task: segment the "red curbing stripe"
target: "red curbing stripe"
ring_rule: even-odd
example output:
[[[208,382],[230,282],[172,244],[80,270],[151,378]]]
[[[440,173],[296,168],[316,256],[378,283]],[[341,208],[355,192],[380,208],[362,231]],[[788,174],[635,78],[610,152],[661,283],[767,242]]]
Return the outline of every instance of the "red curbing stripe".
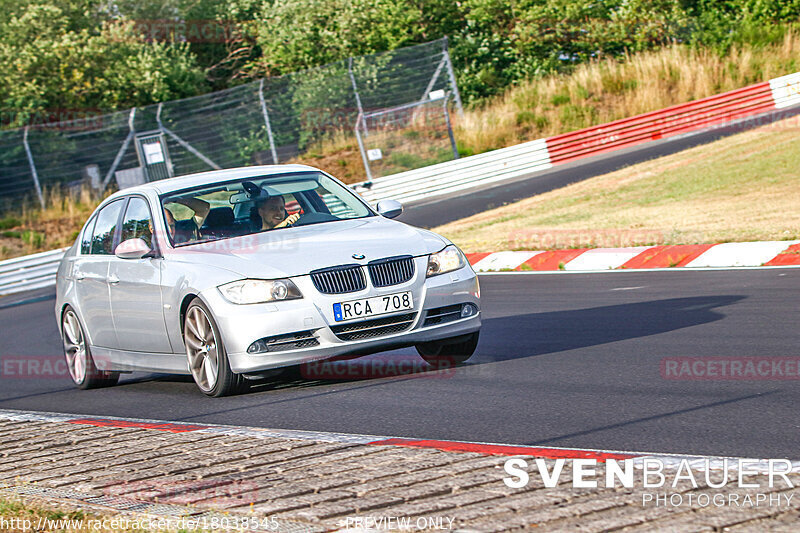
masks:
[[[469,253],[465,254],[470,264],[470,265],[474,265],[486,257],[492,254],[494,252],[488,252],[486,253]]]
[[[531,258],[515,269],[519,271],[528,270],[541,271],[560,270],[559,265],[567,263],[587,251],[589,249],[571,249],[567,250],[559,250],[549,251],[538,254]]]
[[[800,265],[800,244],[794,244],[789,247],[770,261],[765,263],[766,266],[773,266],[796,265]]]
[[[137,428],[148,429],[178,433],[202,430],[210,428],[207,426],[186,424],[164,423],[138,422],[110,419],[101,419],[87,418],[85,419],[76,419],[66,421],[69,423],[95,426],[102,427]]]
[[[596,459],[602,463],[607,459],[617,459],[621,460],[635,458],[641,455],[611,452],[571,449],[547,448],[505,445],[433,440],[419,440],[400,438],[389,439],[371,442],[367,445],[378,445],[436,449],[444,451],[466,453],[477,453],[487,455],[499,455],[506,456],[525,455],[550,459],[557,459],[561,458],[570,459]]]
[[[715,244],[701,244],[699,245],[679,245],[657,246],[648,249],[623,264],[620,268],[633,269],[681,267],[687,264],[698,257],[709,249]]]

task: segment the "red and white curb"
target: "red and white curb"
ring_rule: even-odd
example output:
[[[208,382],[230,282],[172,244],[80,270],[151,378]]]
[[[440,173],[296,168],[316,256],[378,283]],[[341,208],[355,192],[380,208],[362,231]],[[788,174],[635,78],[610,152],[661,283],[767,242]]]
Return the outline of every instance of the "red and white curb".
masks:
[[[475,253],[465,254],[476,272],[525,271],[556,271],[579,272],[650,269],[714,269],[758,267],[800,266],[800,240],[787,241],[766,241],[733,243],[614,248],[574,249],[546,251],[507,251],[488,253]]]
[[[800,461],[788,461],[784,459],[776,459],[705,456],[699,455],[670,454],[590,449],[525,446],[475,442],[406,438],[340,433],[274,429],[210,424],[195,424],[146,419],[101,417],[56,413],[14,410],[0,410],[0,420],[65,423],[104,427],[135,428],[176,433],[188,432],[270,439],[278,438],[379,446],[391,446],[432,449],[455,453],[475,453],[494,456],[528,456],[547,459],[594,459],[601,463],[609,459],[620,460],[633,460],[634,468],[642,468],[646,462],[656,461],[667,470],[676,470],[683,464],[687,464],[693,470],[745,470],[750,474],[778,471],[785,473],[800,473]],[[791,465],[790,470],[782,467],[775,468],[774,462]]]

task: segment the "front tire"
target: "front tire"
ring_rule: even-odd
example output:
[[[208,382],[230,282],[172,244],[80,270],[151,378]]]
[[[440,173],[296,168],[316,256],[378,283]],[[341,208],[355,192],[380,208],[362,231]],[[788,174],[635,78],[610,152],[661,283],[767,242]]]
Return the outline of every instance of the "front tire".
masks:
[[[112,386],[118,382],[119,372],[112,372],[100,371],[96,366],[82,326],[74,310],[68,306],[62,316],[62,339],[67,366],[70,376],[77,387],[84,390],[103,387]]]
[[[415,347],[419,355],[428,363],[437,369],[450,368],[465,362],[471,357],[476,350],[479,338],[479,332],[477,331],[471,334],[459,337],[417,344]]]
[[[231,370],[225,348],[218,328],[212,314],[206,305],[199,298],[195,298],[187,309],[184,321],[184,340],[188,359],[189,369],[196,384],[203,393],[211,397],[221,397],[236,393],[241,386],[242,378]]]

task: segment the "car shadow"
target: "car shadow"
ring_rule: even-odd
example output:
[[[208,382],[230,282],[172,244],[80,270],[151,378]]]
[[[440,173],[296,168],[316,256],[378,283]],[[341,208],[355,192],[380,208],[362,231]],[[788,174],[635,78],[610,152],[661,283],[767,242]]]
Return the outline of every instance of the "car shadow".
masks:
[[[434,368],[423,361],[412,349],[356,358],[341,358],[285,368],[280,374],[263,379],[250,380],[243,395],[287,389],[314,389],[325,385],[363,383],[362,387],[377,386],[397,381],[425,377],[452,377],[464,369],[497,362],[544,355],[650,336],[721,320],[725,315],[720,309],[740,301],[746,297],[737,295],[672,298],[562,311],[549,311],[484,319],[481,334],[481,340],[475,354],[466,364],[448,368]],[[163,376],[156,379],[172,381],[191,381],[191,377]]]
[[[493,362],[554,353],[650,336],[717,321],[724,318],[725,314],[718,309],[737,303],[746,297],[737,295],[717,295],[711,296],[674,298],[578,309],[525,314],[484,320],[481,332],[481,341],[471,363]],[[522,335],[527,341],[520,342]]]

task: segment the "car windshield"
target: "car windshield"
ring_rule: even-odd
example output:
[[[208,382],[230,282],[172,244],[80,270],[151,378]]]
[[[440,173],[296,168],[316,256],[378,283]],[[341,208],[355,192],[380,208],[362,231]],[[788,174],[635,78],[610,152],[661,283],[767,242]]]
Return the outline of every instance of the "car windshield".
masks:
[[[175,192],[160,197],[171,244],[178,246],[300,226],[374,216],[373,212],[345,187],[321,172],[303,172],[299,173],[249,177],[236,181],[220,182]]]

